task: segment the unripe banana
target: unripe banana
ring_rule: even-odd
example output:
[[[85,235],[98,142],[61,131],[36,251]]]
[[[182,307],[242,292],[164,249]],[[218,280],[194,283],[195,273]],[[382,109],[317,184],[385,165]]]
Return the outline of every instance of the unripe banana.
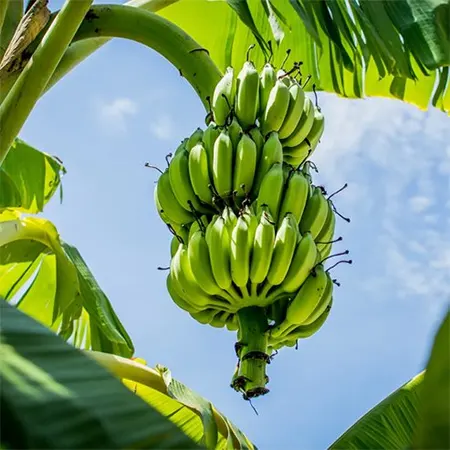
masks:
[[[264,205],[267,205],[270,212],[275,222],[279,221],[278,220],[280,207],[284,188],[284,177],[282,164],[276,162],[265,176],[262,181],[257,199],[257,207],[260,208]]]
[[[226,326],[229,331],[236,331],[240,328],[239,327],[236,314],[230,314],[226,322]]]
[[[203,134],[203,130],[201,128],[197,128],[192,134],[187,141],[186,145],[186,149],[189,153],[195,145],[202,141]]]
[[[335,228],[336,221],[336,217],[334,212],[331,206],[330,201],[327,201],[328,206],[328,210],[327,215],[325,222],[316,239],[318,251],[321,252],[324,247],[333,240]]]
[[[311,232],[313,239],[316,239],[324,224],[327,218],[328,210],[328,201],[324,196],[321,189],[319,187],[315,187],[312,196],[308,199],[299,227],[302,235],[309,231]]]
[[[201,205],[199,200],[196,196],[191,184],[189,172],[189,154],[186,149],[175,155],[172,159],[169,166],[169,171],[170,185],[172,186],[173,192],[179,203],[186,211],[192,211],[191,204],[194,209],[204,214],[210,212],[207,208]]]
[[[261,132],[259,127],[254,127],[248,131],[249,136],[251,137],[254,142],[256,146],[257,156],[257,165],[258,167],[259,163],[262,153],[264,144],[264,138]]]
[[[211,169],[213,166],[213,162],[214,144],[217,138],[220,134],[220,128],[213,122],[211,122],[206,129],[203,134],[203,141],[204,147],[208,156],[208,162]]]
[[[171,276],[170,272],[166,279],[166,286],[169,294],[175,304],[180,308],[186,311],[191,312],[197,312],[200,310],[196,306],[191,304],[185,300],[178,294],[177,290],[174,285],[175,282]]]
[[[188,244],[194,233],[200,230],[204,230],[208,227],[209,219],[208,221],[208,216],[204,215],[203,215],[199,218],[201,219],[196,219],[191,225],[189,229],[188,236],[187,240],[183,240],[185,244]]]
[[[212,270],[216,282],[222,290],[226,290],[231,286],[232,280],[231,276],[230,253],[230,237],[224,220],[222,216],[219,216],[212,226],[209,238],[207,241],[209,250]]]
[[[261,215],[259,223],[256,229],[255,236],[251,258],[250,277],[252,283],[257,284],[262,283],[266,278],[271,264],[275,240],[275,225],[273,219],[268,211],[264,211]]]
[[[299,290],[294,298],[288,306],[286,313],[286,319],[278,326],[272,329],[270,334],[272,339],[276,339],[285,334],[295,327],[304,323],[315,309],[319,303],[325,291],[327,285],[328,279],[327,275],[322,265],[318,265],[313,270]]]
[[[236,117],[234,116],[231,123],[227,128],[232,144],[233,148],[236,149],[243,133],[243,130]]]
[[[219,295],[221,291],[214,278],[212,271],[208,245],[203,231],[197,230],[189,240],[188,249],[188,256],[191,269],[196,280],[203,290],[210,295]]]
[[[200,323],[205,325],[210,324],[214,317],[217,313],[218,312],[217,310],[212,308],[207,308],[209,309],[205,309],[198,312],[190,313],[191,317],[193,318]]]
[[[159,214],[163,213],[167,217],[169,221],[178,224],[190,223],[195,219],[192,213],[185,210],[178,201],[173,191],[170,180],[169,172],[167,169],[159,178],[155,188],[154,195],[155,201]]]
[[[256,176],[254,180],[252,191],[253,196],[258,194],[263,179],[267,173],[275,163],[282,164],[283,160],[283,149],[280,141],[278,137],[278,133],[272,132],[268,137],[263,146],[261,156],[259,160]]]
[[[303,109],[305,102],[305,93],[299,83],[295,82],[289,87],[289,92],[290,96],[288,110],[285,118],[281,127],[279,131],[279,139],[285,139],[290,136],[295,129],[299,122],[303,113]]]
[[[228,320],[231,315],[231,314],[227,312],[219,311],[213,317],[209,323],[212,327],[218,328],[222,328],[226,326]]]
[[[329,303],[326,307],[322,314],[313,322],[308,324],[303,324],[293,329],[288,335],[289,338],[300,339],[304,339],[309,337],[313,335],[318,332],[320,328],[324,325],[330,313],[332,306],[333,298],[331,298]]]
[[[277,78],[275,70],[271,64],[267,63],[263,68],[260,77],[260,107],[259,114],[262,118],[266,109],[271,89],[274,87]]]
[[[316,306],[312,312],[302,324],[302,325],[309,325],[315,322],[323,314],[330,304],[332,299],[333,289],[333,282],[328,272],[325,272],[327,279],[326,285],[323,293],[318,304]]]
[[[292,83],[292,79],[283,69],[279,69],[276,74],[277,80],[279,80],[283,82],[288,88],[290,87]]]
[[[267,277],[267,281],[273,286],[279,285],[283,282],[290,266],[298,237],[298,228],[294,216],[290,213],[288,213],[282,222],[280,227],[277,232],[275,240],[273,256],[270,268]]]
[[[293,214],[296,220],[297,224],[299,224],[305,207],[309,196],[310,188],[308,181],[302,173],[298,171],[292,171],[288,177],[286,189],[281,204],[281,208],[279,216],[279,222],[289,212]]]
[[[229,235],[231,236],[232,231],[236,224],[238,218],[237,217],[232,208],[228,206],[226,206],[223,211],[222,214],[222,218],[223,218],[225,222],[225,227],[226,225]]]
[[[234,152],[229,134],[226,130],[222,130],[214,144],[213,165],[213,180],[215,188],[221,198],[225,198],[229,196],[233,189],[233,172]]]
[[[245,130],[255,124],[256,118],[259,108],[259,75],[252,62],[246,61],[237,78],[237,88],[235,109],[237,117],[244,130]]]
[[[182,140],[180,144],[173,153],[172,157],[173,157],[179,153],[185,151],[187,146],[188,140],[188,138],[186,138]]]
[[[308,152],[310,156],[317,146],[321,137],[322,137],[324,130],[324,117],[322,113],[316,108],[315,108],[313,125],[311,129],[305,139],[299,145],[295,146],[290,146],[285,149],[285,153],[289,155],[294,158],[305,158]]]
[[[234,72],[232,67],[228,67],[225,72],[222,78],[218,83],[214,91],[211,105],[215,123],[220,126],[224,126],[233,106],[235,91],[235,85]]]
[[[177,232],[177,236],[173,236],[172,240],[171,241],[171,246],[170,250],[171,258],[173,258],[180,244],[185,243],[185,245],[188,241],[188,237],[189,233],[187,227],[180,227],[180,228]]]
[[[191,150],[189,154],[189,173],[192,186],[194,192],[201,201],[207,204],[213,205],[212,192],[209,186],[211,182],[209,171],[208,156],[204,146],[202,142],[198,142]]]
[[[317,256],[317,248],[310,232],[304,234],[297,245],[287,274],[280,288],[280,292],[284,292],[291,293],[296,292],[305,281],[309,275],[315,264]]]
[[[233,188],[238,197],[245,197],[245,195],[249,194],[251,190],[256,169],[257,159],[257,152],[256,145],[252,139],[247,134],[243,134],[237,146],[237,150],[236,154],[234,172]]]
[[[288,111],[290,94],[289,89],[283,81],[277,80],[270,93],[267,105],[262,121],[262,133],[265,135],[272,131],[278,131],[281,127]]]
[[[283,147],[295,147],[302,143],[308,135],[312,128],[314,122],[315,110],[313,103],[309,97],[305,97],[305,100],[303,108],[303,112],[299,121],[296,127],[292,133],[287,138],[282,140]]]
[[[227,310],[229,306],[228,302],[219,300],[209,296],[201,288],[196,281],[194,276],[192,273],[188,257],[188,246],[182,243],[179,247],[174,257],[171,262],[170,271],[174,281],[173,286],[182,299],[199,309],[203,309],[212,306],[220,309]]]
[[[251,248],[248,236],[249,228],[249,224],[242,215],[240,215],[231,234],[230,256],[231,262],[231,273],[234,283],[239,287],[246,286],[249,276],[250,254]]]

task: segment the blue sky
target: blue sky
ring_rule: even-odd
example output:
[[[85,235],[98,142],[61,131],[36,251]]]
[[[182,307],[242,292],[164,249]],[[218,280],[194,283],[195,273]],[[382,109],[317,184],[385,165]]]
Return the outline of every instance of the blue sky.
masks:
[[[449,118],[439,111],[421,112],[412,106],[388,99],[347,100],[320,93],[320,103],[326,118],[326,131],[313,159],[321,172],[316,179],[332,192],[347,182],[348,188],[335,199],[340,212],[351,217],[351,224],[339,220],[336,234],[345,237],[335,250],[350,249],[353,265],[340,265],[333,272],[342,285],[336,289],[333,309],[325,326],[313,337],[300,343],[299,349],[283,349],[268,368],[270,394],[253,402],[260,416],[228,386],[235,366],[234,333],[198,324],[172,303],[165,289],[165,274],[156,267],[168,265],[170,235],[157,215],[153,202],[153,189],[158,173],[143,166],[147,161],[164,168],[164,157],[198,126],[204,126],[204,109],[190,86],[168,62],[154,52],[135,43],[119,40],[109,43],[83,63],[41,99],[21,132],[21,137],[35,147],[61,158],[68,171],[63,181],[64,204],[54,197],[43,215],[54,222],[64,240],[78,247],[135,343],[136,353],[152,366],[158,363],[168,366],[175,377],[209,399],[262,449],[324,449],[370,408],[424,368],[430,342],[450,297],[450,135]]]

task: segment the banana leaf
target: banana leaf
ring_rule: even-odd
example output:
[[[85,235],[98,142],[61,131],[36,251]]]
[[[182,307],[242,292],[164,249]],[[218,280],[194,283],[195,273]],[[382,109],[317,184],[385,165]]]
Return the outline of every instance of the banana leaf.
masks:
[[[437,450],[450,448],[450,330],[450,312],[447,312],[446,316],[440,326],[435,338],[427,366],[427,369],[423,385],[419,410],[421,419],[417,425],[414,436],[412,448],[416,450]]]
[[[248,438],[208,401],[177,380],[173,378],[169,369],[158,364],[154,369],[147,366],[145,361],[139,358],[127,359],[113,355],[96,352],[85,352],[90,356],[121,379],[125,385],[162,414],[168,417],[190,437],[196,442],[211,450],[240,449],[256,450],[256,446],[250,442]]]
[[[428,364],[426,369],[399,388],[373,408],[353,425],[329,447],[329,450],[400,449],[414,448],[418,450],[428,449],[441,450],[450,448],[450,404],[448,400],[450,393],[450,313],[447,313],[435,337]]]
[[[399,99],[425,110],[431,104],[445,111],[450,111],[450,84],[448,71],[444,70],[450,63],[450,3],[446,0],[383,0],[375,2],[367,0],[250,0],[245,2],[232,0],[209,1],[205,0],[131,0],[127,5],[143,8],[157,13],[173,22],[187,32],[209,53],[216,64],[223,71],[229,64],[238,69],[243,65],[249,45],[257,44],[250,57],[259,69],[269,58],[277,67],[283,63],[287,50],[291,51],[286,67],[292,66],[293,61],[301,61],[304,79],[310,75],[311,79],[306,88],[331,92],[347,98],[360,98],[368,96],[378,96]],[[99,38],[75,43],[69,48],[50,82],[51,86],[78,63],[109,40]]]
[[[48,329],[4,301],[0,299],[0,312],[2,319],[0,334],[0,344],[2,359],[0,367],[0,403],[2,407],[0,418],[1,448],[35,449],[40,448],[53,449],[72,448],[119,449],[128,448],[187,449],[200,448],[170,421],[131,392],[114,376],[80,351],[66,343]]]
[[[54,157],[38,150],[29,145],[20,139],[16,138],[12,148],[13,151],[8,152],[6,159],[0,166],[0,212],[6,208],[16,208],[21,212],[35,214],[43,211],[44,207],[60,186],[61,198],[62,201],[62,193],[61,176],[65,173],[65,169],[61,162]]]
[[[103,351],[129,357],[133,355],[134,349],[132,341],[114,311],[107,297],[98,285],[87,265],[75,247],[62,242],[56,229],[50,221],[31,217],[21,218],[17,210],[8,210],[0,215],[0,296],[44,325],[48,327],[79,348]],[[29,231],[19,239],[2,244],[11,225],[21,226]]]

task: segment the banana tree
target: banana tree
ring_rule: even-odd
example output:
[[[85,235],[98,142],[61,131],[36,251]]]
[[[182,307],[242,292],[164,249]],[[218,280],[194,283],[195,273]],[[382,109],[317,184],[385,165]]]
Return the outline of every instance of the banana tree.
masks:
[[[298,110],[297,121],[276,127],[281,138],[279,161],[300,166],[319,142],[324,123],[316,104],[304,117],[313,117],[318,125],[314,139],[297,138],[305,98],[304,92],[322,90],[350,98],[380,96],[397,98],[426,110],[430,104],[446,112],[450,111],[448,14],[449,6],[445,1],[424,2],[317,1],[207,2],[144,0],[134,0],[124,5],[92,5],[92,0],[66,0],[60,11],[49,12],[46,0],[30,1],[24,10],[22,2],[9,0],[0,4],[0,187],[0,296],[59,335],[59,339],[2,304],[6,325],[2,333],[8,364],[2,374],[8,388],[2,395],[8,407],[8,421],[2,421],[2,429],[20,430],[20,433],[5,433],[5,448],[108,446],[115,449],[123,446],[190,448],[182,434],[170,431],[168,422],[144,406],[97,366],[103,365],[149,404],[181,428],[191,439],[210,448],[253,448],[253,444],[210,403],[171,378],[169,370],[158,366],[155,371],[131,359],[135,352],[130,338],[77,249],[62,241],[52,222],[28,215],[40,213],[59,187],[65,168],[58,159],[37,150],[18,138],[21,128],[40,97],[74,67],[113,37],[131,39],[154,49],[174,65],[195,90],[206,109],[206,125],[223,120],[224,126],[234,110],[243,134],[257,141],[252,123],[260,116],[262,133],[272,132],[277,112],[267,113],[270,94],[266,95],[265,113],[261,116],[257,105],[246,125],[247,108],[231,102],[234,81],[227,84],[228,67],[246,67],[251,47],[251,71],[264,65],[284,69],[277,92],[296,91],[291,114]],[[444,447],[446,407],[421,401],[425,419],[419,422],[417,411],[420,399],[448,389],[448,383],[438,381],[448,373],[448,367],[431,356],[430,375],[419,375],[379,405],[339,439],[331,448],[427,448],[428,444]],[[253,330],[241,339],[253,341],[253,348],[236,349],[241,363],[233,386],[239,391],[244,380],[244,398],[265,392],[264,364],[248,362],[249,353],[261,355],[285,345],[293,345],[298,337],[305,337],[321,326],[329,309],[326,303],[309,324],[319,324],[312,330],[302,325],[305,320],[276,328],[269,342],[261,330],[265,326],[253,308],[244,313],[232,309],[219,316],[229,328]],[[104,397],[116,396],[114,405],[129,404],[131,409],[111,418],[111,433],[64,435],[60,418],[73,416],[72,428],[81,423],[93,430],[96,418],[108,404]],[[62,402],[62,409],[52,408],[44,421],[33,413],[39,403],[23,387],[37,383],[44,392],[41,405],[63,398],[63,391],[80,400],[79,415],[71,415],[72,402]],[[184,232],[166,216],[183,194],[182,190],[159,212],[175,233],[173,259],[182,258],[177,242]],[[201,311],[190,310],[189,301],[167,283],[173,301],[201,322]],[[89,382],[98,378],[110,385],[97,391],[103,396],[96,406],[89,395]],[[47,360],[40,360],[28,329],[35,329],[50,356]],[[138,412],[156,425],[142,433],[129,422]],[[70,375],[57,367],[54,351],[67,352],[67,367],[74,367]],[[330,253],[333,234],[316,231],[325,246],[322,257]],[[195,133],[186,142],[192,155],[203,155]],[[304,163],[298,178],[308,192],[308,167]],[[72,347],[85,350],[98,363],[86,362]],[[83,364],[93,368],[83,384],[79,384]],[[251,372],[258,380],[254,387],[245,387],[245,377]],[[54,423],[43,436],[35,425],[49,422]],[[194,194],[209,199],[210,193],[199,185]],[[114,428],[121,424],[130,437],[127,442]],[[263,296],[256,288],[256,297],[270,299],[270,282]],[[280,298],[277,308],[283,310],[291,299]],[[284,150],[301,147],[301,156]],[[44,381],[50,375],[58,380],[58,385]],[[253,149],[252,140],[238,148]],[[448,319],[438,337],[442,342]],[[184,209],[184,217],[195,212]],[[61,338],[73,346],[63,346]],[[426,394],[419,395],[423,383]],[[313,216],[310,227],[318,223]],[[201,244],[201,232],[195,235]],[[281,336],[293,332],[290,339]],[[263,169],[258,166],[261,182]],[[22,397],[10,393],[24,392]]]

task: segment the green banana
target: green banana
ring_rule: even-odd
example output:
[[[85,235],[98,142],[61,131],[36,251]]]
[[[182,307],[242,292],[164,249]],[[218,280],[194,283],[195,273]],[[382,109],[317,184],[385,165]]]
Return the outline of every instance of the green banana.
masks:
[[[262,118],[266,109],[271,90],[274,86],[277,78],[275,70],[271,64],[267,63],[263,68],[260,77],[260,105],[259,114]]]
[[[208,156],[209,167],[212,168],[213,162],[214,144],[221,131],[219,127],[213,122],[211,122],[206,129],[203,134],[203,144]]]
[[[191,150],[189,154],[189,173],[192,186],[194,192],[201,201],[206,204],[213,205],[212,192],[210,188],[211,181],[209,172],[208,155],[202,142],[198,142]]]
[[[308,199],[299,227],[302,234],[304,234],[309,230],[315,240],[324,225],[327,218],[328,210],[328,202],[319,187],[315,187],[312,196]]]
[[[313,312],[318,305],[325,291],[328,280],[327,274],[321,264],[315,267],[288,306],[285,320],[278,326],[272,329],[270,333],[272,339],[276,339],[285,334],[290,332],[291,329],[303,324]]]
[[[210,256],[212,271],[217,284],[221,289],[225,290],[229,289],[232,283],[230,256],[230,237],[223,217],[219,216],[212,226],[209,237],[207,240]]]
[[[213,180],[215,188],[221,198],[227,198],[232,193],[233,187],[233,172],[234,152],[229,134],[226,130],[222,130],[214,144],[213,165]]]
[[[255,67],[252,62],[246,60],[237,78],[235,112],[239,121],[244,130],[246,130],[250,127],[255,124],[256,119],[259,108],[259,75]]]
[[[245,197],[251,190],[256,169],[257,159],[257,152],[256,145],[249,135],[243,134],[237,146],[234,170],[233,190],[236,192],[238,197]]]
[[[192,236],[189,241],[188,248],[188,258],[192,272],[197,282],[206,293],[210,295],[219,295],[222,291],[215,281],[212,271],[209,251],[204,232],[198,229]]]
[[[324,312],[313,322],[307,325],[305,324],[298,326],[294,328],[288,333],[286,337],[287,341],[295,340],[294,343],[298,339],[303,339],[308,338],[317,333],[324,324],[330,313],[332,306],[332,297],[329,305],[325,308]]]
[[[309,325],[313,323],[323,314],[330,304],[331,302],[333,291],[333,282],[328,272],[325,272],[327,279],[326,285],[323,293],[321,297],[319,302],[312,312],[302,324],[302,325]]]
[[[303,113],[303,110],[306,98],[305,93],[299,83],[295,82],[289,87],[289,92],[290,96],[288,110],[284,121],[279,131],[279,139],[285,139],[289,137],[295,129],[299,122]]]
[[[229,331],[236,331],[240,328],[239,327],[236,314],[230,314],[226,322],[226,326]]]
[[[251,248],[251,243],[248,238],[249,228],[249,224],[245,219],[242,214],[238,218],[235,226],[231,234],[230,256],[231,266],[231,273],[234,283],[239,287],[243,287],[247,284],[249,277],[250,254]]]
[[[308,181],[300,171],[294,170],[288,176],[286,189],[281,204],[281,208],[279,216],[279,222],[283,219],[288,212],[292,213],[296,220],[297,224],[299,224],[309,196],[310,188]]]
[[[277,80],[279,80],[283,82],[287,87],[290,87],[293,81],[291,77],[282,69],[279,69],[277,72],[276,76]]]
[[[284,181],[283,166],[279,163],[275,163],[265,176],[262,181],[257,199],[257,207],[260,208],[264,205],[267,205],[270,212],[275,222],[279,221],[278,220],[280,207],[283,193]]]
[[[231,123],[227,128],[232,144],[233,148],[236,149],[243,133],[243,130],[236,117],[237,116],[234,116]]]
[[[211,106],[215,124],[220,126],[224,126],[233,106],[235,91],[235,85],[234,72],[232,67],[228,67],[223,76],[216,86],[213,95]]]
[[[283,149],[280,141],[278,137],[278,133],[272,132],[268,137],[263,146],[262,149],[261,155],[259,159],[256,176],[254,180],[252,191],[252,195],[257,195],[260,189],[261,184],[263,179],[267,173],[275,163],[282,164],[283,160]]]
[[[305,281],[309,275],[315,264],[317,256],[317,248],[312,237],[311,233],[307,232],[302,237],[296,247],[295,250],[290,267],[284,280],[280,287],[280,292],[292,293],[297,291]]]
[[[261,132],[259,127],[254,127],[248,131],[249,136],[251,137],[254,142],[256,146],[256,151],[257,155],[256,160],[258,165],[262,154],[264,143],[264,138]]]
[[[231,314],[227,312],[219,311],[214,315],[209,323],[212,327],[218,328],[222,328],[226,326],[228,320],[231,315]]]
[[[188,139],[186,145],[186,149],[189,153],[195,145],[202,141],[203,134],[203,130],[201,128],[197,128],[191,135]]]
[[[302,143],[308,135],[311,130],[314,123],[315,112],[315,108],[312,101],[309,97],[305,97],[305,100],[303,108],[303,112],[299,121],[293,132],[286,138],[282,140],[283,147],[295,147]]]
[[[268,101],[262,121],[262,129],[263,135],[267,135],[270,132],[274,131],[278,132],[280,129],[286,116],[288,109],[290,96],[289,89],[283,81],[277,80],[270,93]]]
[[[174,286],[174,281],[170,272],[166,279],[166,286],[169,294],[175,304],[180,308],[186,311],[191,312],[196,312],[200,310],[196,306],[191,304],[183,299],[178,293]]]
[[[283,220],[276,234],[273,255],[271,265],[267,277],[268,283],[272,286],[280,285],[283,281],[290,267],[299,233],[295,218],[292,213],[288,213]]]
[[[287,148],[285,148],[285,153],[289,155],[294,158],[305,158],[307,154],[311,155],[317,146],[321,137],[322,137],[324,130],[324,117],[322,113],[316,108],[314,114],[314,119],[312,127],[305,139],[301,143],[296,146],[290,146]]]
[[[214,317],[218,312],[217,310],[212,308],[208,308],[197,312],[191,312],[190,314],[192,318],[193,318],[200,323],[205,325],[210,324]]]
[[[324,247],[331,241],[333,240],[336,222],[336,217],[334,212],[331,206],[330,201],[327,201],[328,207],[327,217],[323,226],[318,234],[316,238],[317,246],[320,253]]]
[[[224,219],[229,235],[231,235],[232,231],[236,224],[238,218],[237,217],[232,208],[233,207],[226,206],[222,212],[222,218]]]
[[[167,169],[159,178],[154,191],[154,197],[157,208],[160,215],[163,214],[171,222],[178,224],[185,224],[190,223],[195,219],[192,213],[185,210],[178,201],[175,195],[170,181],[169,170]]]
[[[184,243],[188,244],[188,243],[192,237],[195,232],[202,229],[203,230],[207,228],[208,226],[209,221],[208,216],[204,215],[203,215],[199,218],[201,219],[196,219],[191,225],[189,229],[188,236],[187,240],[184,240]],[[200,224],[201,221],[202,227]]]
[[[169,166],[169,172],[170,184],[172,187],[173,192],[179,203],[185,210],[191,212],[193,207],[196,211],[205,214],[211,211],[200,204],[200,202],[195,193],[192,187],[189,172],[189,152],[185,150],[175,155],[172,159]]]
[[[251,255],[250,276],[251,282],[255,284],[260,284],[266,279],[271,263],[274,247],[276,233],[273,219],[269,211],[263,211],[256,229],[252,253]]]
[[[180,227],[180,228],[177,232],[177,236],[172,237],[170,250],[171,258],[173,258],[177,250],[180,243],[187,243],[188,241],[189,230],[185,227]],[[181,240],[183,242],[180,242],[180,238]]]

